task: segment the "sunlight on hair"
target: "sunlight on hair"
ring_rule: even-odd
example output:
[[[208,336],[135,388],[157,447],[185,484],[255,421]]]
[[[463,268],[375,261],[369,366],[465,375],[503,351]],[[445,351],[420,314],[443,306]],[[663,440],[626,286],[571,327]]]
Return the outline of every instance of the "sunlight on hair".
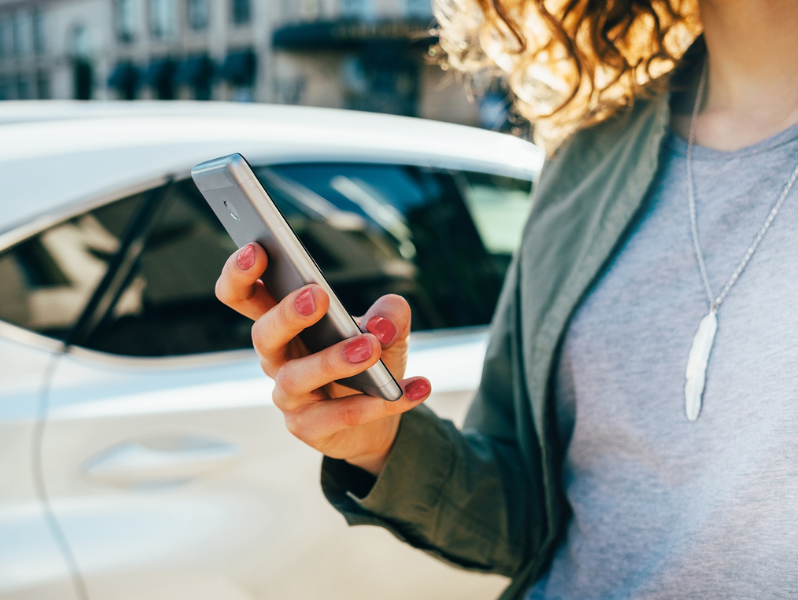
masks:
[[[447,66],[470,76],[479,73],[506,78],[520,114],[535,124],[535,140],[551,153],[574,132],[607,119],[633,103],[635,99],[662,89],[669,73],[701,30],[696,0],[607,0],[600,2],[589,0],[434,0],[434,11],[439,23],[440,52]]]

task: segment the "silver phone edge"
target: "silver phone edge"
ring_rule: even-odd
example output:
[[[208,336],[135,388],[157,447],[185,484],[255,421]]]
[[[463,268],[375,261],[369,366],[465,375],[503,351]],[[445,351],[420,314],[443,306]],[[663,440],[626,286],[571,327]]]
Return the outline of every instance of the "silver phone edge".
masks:
[[[329,285],[321,272],[303,247],[282,215],[267,203],[272,202],[257,179],[253,179],[238,187],[248,197],[252,205],[264,221],[275,239],[286,252],[286,257],[290,262],[292,266],[306,283],[315,283],[324,289],[330,300],[328,314],[339,331],[347,337],[353,337],[362,333]],[[266,204],[263,198],[258,197],[261,193],[265,194]],[[275,226],[274,221],[279,221],[280,225]]]
[[[285,256],[306,283],[315,283],[323,288],[328,295],[330,302],[327,314],[335,327],[345,339],[359,335],[363,333],[338,298],[315,263],[301,243],[260,182],[242,155],[229,155],[201,163],[193,168],[191,174],[200,192],[238,188],[247,199],[275,239],[286,252]],[[388,401],[395,401],[402,397],[403,391],[382,361],[363,371],[379,382],[386,382],[376,386],[349,378],[339,381],[343,384]],[[199,180],[211,179],[211,185],[200,186]],[[229,175],[218,176],[220,170],[226,171]],[[217,185],[221,181],[228,181],[227,185]]]
[[[192,169],[191,175],[200,192],[219,190],[234,186],[239,186],[256,177],[245,158],[239,154],[232,154],[196,164]]]

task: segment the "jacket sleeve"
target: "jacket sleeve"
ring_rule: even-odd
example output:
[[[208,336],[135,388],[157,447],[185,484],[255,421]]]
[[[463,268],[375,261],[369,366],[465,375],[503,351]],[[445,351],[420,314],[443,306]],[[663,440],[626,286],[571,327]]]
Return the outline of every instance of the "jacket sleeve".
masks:
[[[544,536],[544,505],[542,485],[536,461],[523,460],[518,438],[518,431],[534,432],[533,427],[518,427],[518,410],[528,410],[522,375],[517,258],[510,267],[493,322],[481,383],[462,431],[422,405],[404,414],[397,437],[386,465],[376,480],[369,474],[345,462],[325,457],[322,466],[322,488],[328,500],[343,514],[350,525],[371,524],[387,528],[398,538],[447,562],[463,568],[512,576],[535,560]]]

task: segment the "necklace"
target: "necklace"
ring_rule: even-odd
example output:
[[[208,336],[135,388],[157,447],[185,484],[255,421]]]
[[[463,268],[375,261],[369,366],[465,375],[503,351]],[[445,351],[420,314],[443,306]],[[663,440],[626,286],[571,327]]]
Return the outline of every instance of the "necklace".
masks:
[[[798,177],[798,164],[793,171],[777,201],[739,264],[718,296],[714,297],[711,290],[706,267],[698,236],[692,167],[692,153],[694,144],[696,119],[702,102],[707,76],[708,64],[706,60],[703,66],[690,126],[686,162],[687,172],[688,197],[691,225],[691,234],[700,272],[709,303],[709,313],[701,321],[692,342],[687,364],[685,390],[685,407],[687,419],[694,422],[700,413],[710,355],[718,328],[718,309],[744,270],[782,206],[790,190]]]

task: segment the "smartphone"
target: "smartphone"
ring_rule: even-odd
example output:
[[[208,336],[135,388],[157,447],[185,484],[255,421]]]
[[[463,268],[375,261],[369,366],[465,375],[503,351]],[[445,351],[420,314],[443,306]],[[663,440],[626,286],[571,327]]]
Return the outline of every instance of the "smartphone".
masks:
[[[261,279],[278,303],[292,292],[309,283],[316,283],[325,290],[330,300],[329,310],[322,319],[302,332],[300,337],[310,351],[314,353],[362,333],[359,327],[333,291],[318,266],[292,229],[243,156],[239,154],[231,154],[195,165],[191,173],[194,182],[224,227],[239,247],[255,241],[264,248],[268,256],[268,266]],[[364,393],[390,401],[397,401],[404,393],[381,360],[376,364],[358,375],[337,382]]]

